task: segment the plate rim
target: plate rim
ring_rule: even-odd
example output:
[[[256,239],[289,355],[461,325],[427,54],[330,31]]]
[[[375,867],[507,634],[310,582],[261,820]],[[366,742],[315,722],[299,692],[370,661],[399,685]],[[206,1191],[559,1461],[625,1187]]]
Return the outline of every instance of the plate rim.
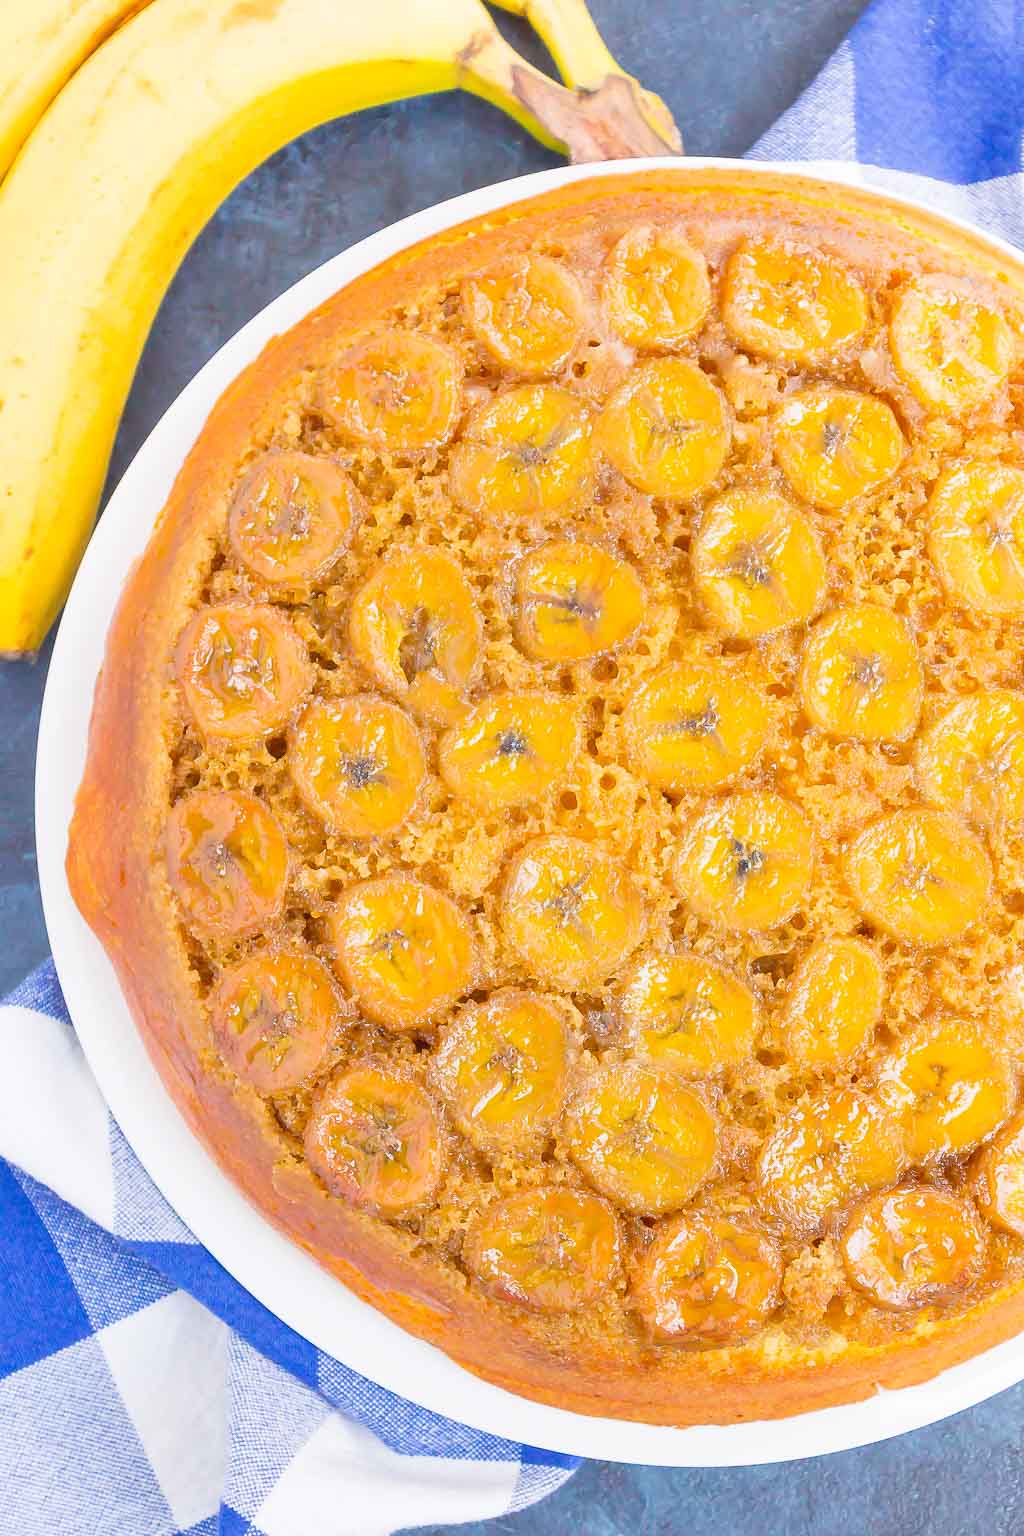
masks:
[[[35,781],[36,844],[41,899],[56,970],[79,1041],[113,1117],[147,1173],[177,1215],[234,1279],[302,1338],[392,1393],[478,1430],[556,1453],[629,1463],[686,1467],[721,1467],[775,1463],[849,1450],[932,1424],[1024,1380],[1024,1335],[1005,1341],[917,1386],[881,1390],[861,1402],[808,1411],[785,1419],[678,1429],[586,1415],[523,1398],[477,1377],[358,1298],[265,1219],[214,1162],[179,1114],[148,1056],[105,951],[77,911],[63,870],[69,823],[84,760],[92,702],[110,620],[124,581],[147,541],[178,469],[220,394],[265,344],[355,277],[408,245],[462,222],[571,182],[641,170],[730,170],[815,179],[850,187],[969,232],[1020,265],[1021,253],[1002,239],[903,192],[882,191],[862,178],[870,168],[829,161],[788,162],[666,157],[551,169],[478,188],[405,217],[330,258],[280,294],[227,340],[182,389],[150,432],[116,486],[83,559],[57,631],[41,709]]]

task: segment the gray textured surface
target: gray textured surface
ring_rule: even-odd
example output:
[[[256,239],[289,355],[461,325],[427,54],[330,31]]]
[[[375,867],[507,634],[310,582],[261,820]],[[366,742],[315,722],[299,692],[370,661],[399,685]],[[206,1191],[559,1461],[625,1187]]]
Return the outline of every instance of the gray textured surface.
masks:
[[[398,217],[464,190],[555,163],[552,157],[484,103],[449,97],[400,105],[352,117],[308,136],[269,161],[237,191],[199,238],[168,295],[146,350],[117,444],[111,479],[119,475],[159,415],[206,358],[242,323],[294,280],[338,250]],[[1018,1389],[948,1423],[886,1445],[803,1464],[736,1471],[667,1471],[590,1463],[554,1498],[513,1518],[457,1528],[469,1536],[655,1536],[926,1536],[1010,1536],[1024,1525],[1024,1488],[1019,1467],[1024,1389]],[[742,153],[806,84],[862,8],[862,0],[623,0],[592,0],[592,8],[615,54],[671,103],[692,154]],[[35,875],[31,799],[35,732],[48,652],[33,666],[0,664],[0,993],[46,953]],[[507,28],[522,45],[524,29],[510,22]]]

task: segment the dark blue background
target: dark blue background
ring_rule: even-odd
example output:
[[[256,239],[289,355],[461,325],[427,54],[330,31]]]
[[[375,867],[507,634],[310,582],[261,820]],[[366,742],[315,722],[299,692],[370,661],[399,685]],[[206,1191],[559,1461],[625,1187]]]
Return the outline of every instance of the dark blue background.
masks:
[[[351,117],[308,136],[269,161],[236,192],[197,241],[168,295],[146,349],[117,443],[111,481],[119,475],[159,415],[207,357],[249,317],[310,268],[377,227],[464,190],[553,164],[556,160],[484,103],[454,96],[404,104]],[[734,1471],[670,1471],[590,1463],[554,1498],[519,1516],[456,1529],[468,1536],[822,1536],[1015,1536],[1024,1529],[1024,1476],[1020,1467],[1024,1387],[935,1428],[884,1445],[807,1463]],[[591,8],[616,56],[670,103],[692,154],[742,154],[807,84],[864,6],[862,0],[591,0]],[[0,664],[0,994],[46,953],[35,870],[31,798],[36,725],[49,650],[34,665]],[[906,73],[927,83],[928,93],[958,110],[957,58],[931,54],[927,25],[915,29],[919,44],[910,54],[869,24],[858,39],[877,80],[877,141],[904,107]],[[1008,170],[1017,168],[1017,131],[1005,127],[1022,85],[1005,75],[1004,0],[945,0],[942,8],[985,44],[992,82],[977,128]],[[959,169],[945,136],[936,135],[927,165],[907,166],[956,179]],[[872,119],[858,102],[860,153],[872,160]],[[901,32],[924,10],[924,0],[900,0]],[[500,20],[519,45],[543,63],[520,24]]]

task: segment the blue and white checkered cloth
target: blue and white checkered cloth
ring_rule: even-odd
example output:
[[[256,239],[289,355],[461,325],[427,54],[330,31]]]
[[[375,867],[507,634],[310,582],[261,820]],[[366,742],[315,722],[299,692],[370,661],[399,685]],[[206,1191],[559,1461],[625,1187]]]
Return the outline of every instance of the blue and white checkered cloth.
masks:
[[[226,1274],[172,1212],[142,1170],[102,1101],[70,1026],[51,965],[36,972],[0,1008],[0,1056],[11,1084],[0,1120],[0,1536],[385,1536],[400,1528],[487,1518],[523,1507],[559,1487],[577,1462],[477,1432],[414,1407],[326,1357],[278,1321]],[[762,158],[856,162],[863,183],[914,195],[1024,244],[1022,133],[1024,126],[1024,0],[876,0],[812,86],[752,152]]]
[[[10,1084],[0,1125],[0,1527],[1,1536],[317,1536],[387,1536],[399,1528],[496,1516],[525,1506],[561,1485],[578,1461],[471,1430],[397,1398],[318,1350],[280,1322],[227,1274],[179,1220],[144,1172],[107,1110],[71,1029],[52,965],[46,963],[0,1006],[0,1054]]]

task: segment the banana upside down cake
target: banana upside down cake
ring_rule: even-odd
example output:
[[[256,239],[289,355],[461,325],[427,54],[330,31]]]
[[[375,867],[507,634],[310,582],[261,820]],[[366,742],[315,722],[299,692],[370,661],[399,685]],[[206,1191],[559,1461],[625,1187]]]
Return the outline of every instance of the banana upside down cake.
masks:
[[[269,348],[224,396],[188,459],[114,620],[68,854],[73,894],[108,949],[162,1078],[196,1133],[265,1215],[361,1296],[480,1375],[527,1396],[583,1411],[678,1425],[784,1415],[927,1377],[1024,1325],[1024,675],[1024,282],[1012,262],[970,235],[870,196],[798,179],[682,170],[582,181],[428,240],[359,278]]]

